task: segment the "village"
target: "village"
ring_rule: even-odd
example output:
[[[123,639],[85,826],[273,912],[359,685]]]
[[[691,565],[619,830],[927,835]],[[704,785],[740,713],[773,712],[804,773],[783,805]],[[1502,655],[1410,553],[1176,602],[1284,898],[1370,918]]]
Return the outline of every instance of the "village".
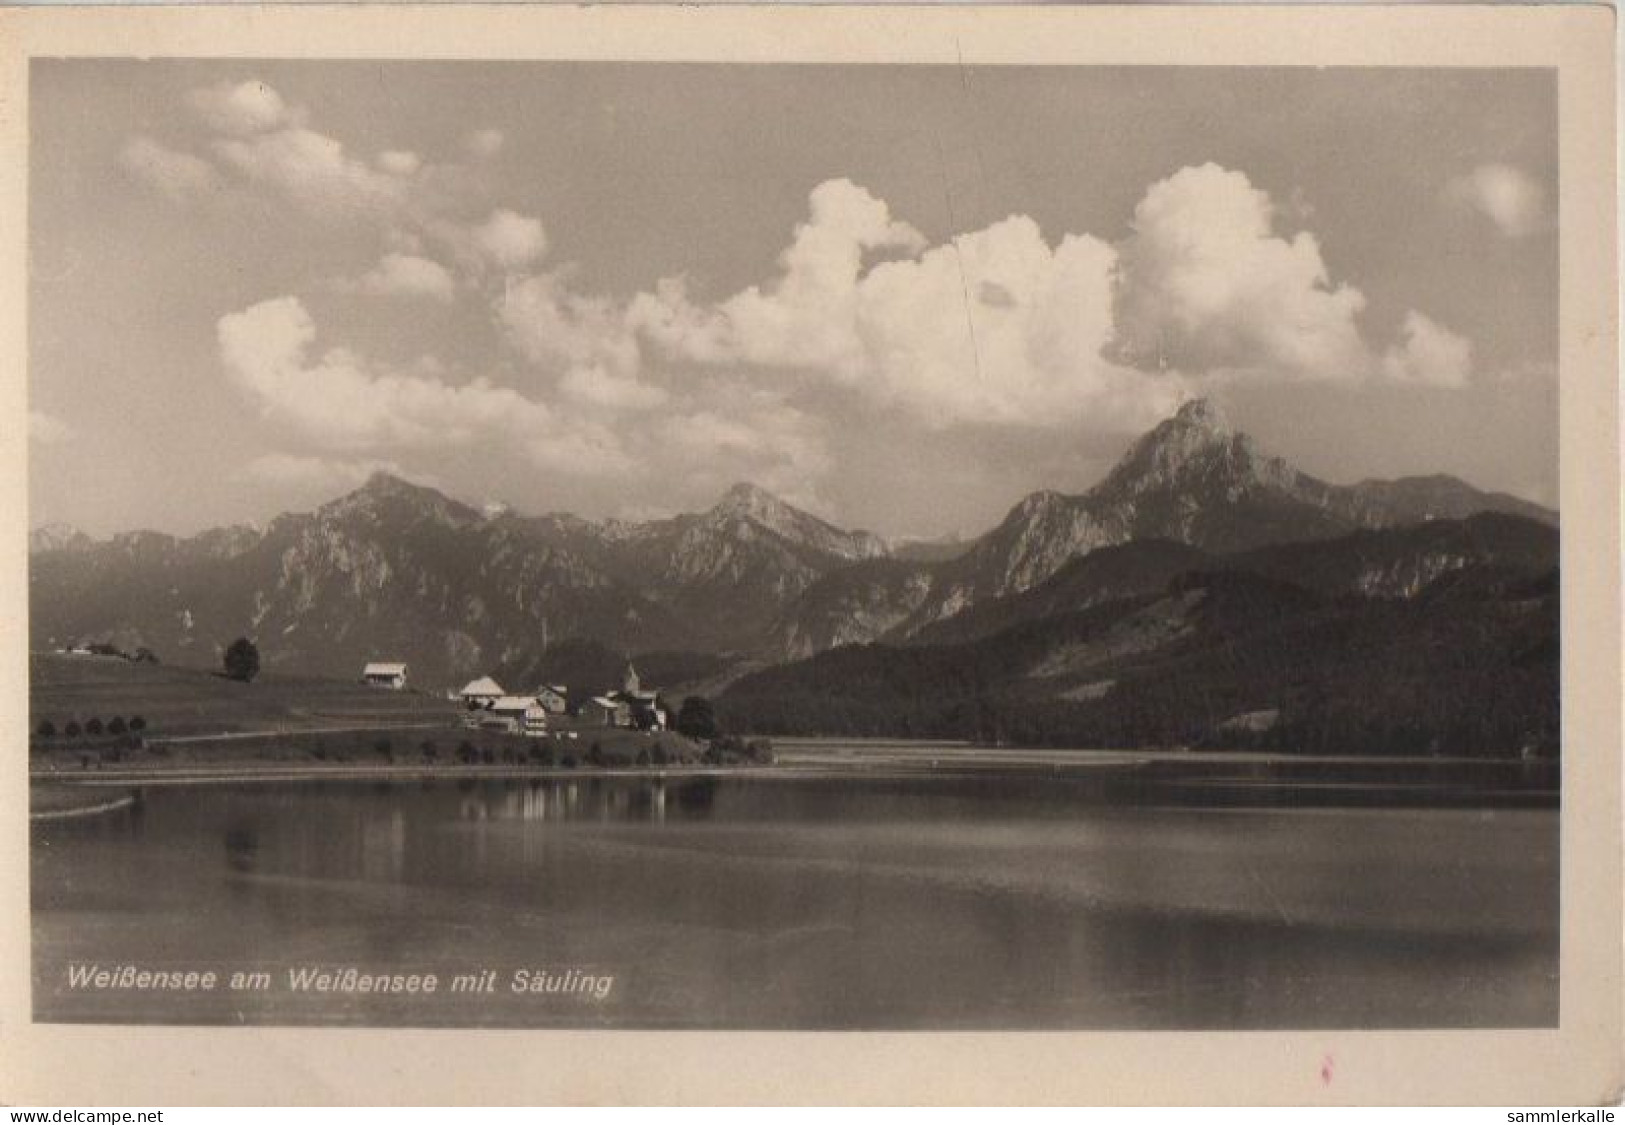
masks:
[[[629,660],[620,686],[572,703],[567,685],[546,683],[525,694],[507,692],[491,675],[480,676],[447,697],[464,705],[463,727],[540,738],[562,727],[572,735],[579,729],[619,728],[647,732],[665,732],[673,720],[658,690],[645,688],[634,665]],[[408,665],[403,662],[370,662],[363,668],[362,679],[369,686],[402,692],[408,688]]]
[[[586,768],[653,769],[771,764],[775,758],[769,740],[724,733],[705,697],[687,695],[673,708],[659,689],[647,686],[629,657],[615,684],[594,691],[552,682],[517,690],[486,673],[452,691],[413,684],[406,661],[369,660],[356,678],[336,678],[284,673],[261,676],[253,642],[241,637],[227,648],[222,672],[169,664],[108,645],[78,645],[30,654],[30,769],[42,778],[94,772],[102,776],[274,768],[284,770],[382,770],[495,767],[545,770]]]

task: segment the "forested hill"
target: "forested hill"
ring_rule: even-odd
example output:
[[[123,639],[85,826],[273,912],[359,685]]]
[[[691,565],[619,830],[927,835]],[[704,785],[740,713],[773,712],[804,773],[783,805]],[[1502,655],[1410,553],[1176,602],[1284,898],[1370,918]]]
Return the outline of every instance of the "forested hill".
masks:
[[[1323,593],[1258,573],[1201,570],[1180,575],[1156,592],[1116,598],[1083,610],[1027,620],[979,639],[948,644],[848,646],[743,678],[720,698],[717,713],[730,728],[760,733],[956,738],[1020,744],[1115,748],[1178,746],[1261,749],[1296,753],[1484,756],[1556,755],[1558,744],[1558,571],[1489,563],[1448,570],[1407,598]]]

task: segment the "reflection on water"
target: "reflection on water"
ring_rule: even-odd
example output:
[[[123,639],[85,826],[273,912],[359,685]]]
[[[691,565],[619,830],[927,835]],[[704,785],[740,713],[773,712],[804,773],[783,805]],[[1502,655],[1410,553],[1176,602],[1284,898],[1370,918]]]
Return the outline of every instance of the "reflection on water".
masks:
[[[1415,778],[1282,777],[1258,799],[1259,771],[1230,764],[1200,772],[1124,767],[1067,774],[651,779],[593,776],[545,779],[153,787],[126,813],[34,826],[35,1014],[45,1020],[670,1027],[1083,1028],[1542,1026],[1556,1023],[1558,814],[1550,808],[1406,808]],[[477,997],[311,996],[287,992],[187,997],[72,992],[62,983],[73,960],[245,968],[313,964],[381,971],[497,972],[498,991]],[[601,1000],[561,992],[515,995],[506,984],[519,968],[616,981]],[[1433,805],[1459,803],[1436,777]],[[1526,803],[1507,785],[1503,807]]]
[[[589,782],[533,780],[525,783],[506,781],[486,784],[482,789],[469,780],[461,790],[457,817],[464,821],[510,820],[539,821],[595,820],[600,822],[633,820],[665,823],[668,784],[663,778],[630,783],[623,779],[607,784],[596,778]],[[697,780],[684,784],[704,788]]]

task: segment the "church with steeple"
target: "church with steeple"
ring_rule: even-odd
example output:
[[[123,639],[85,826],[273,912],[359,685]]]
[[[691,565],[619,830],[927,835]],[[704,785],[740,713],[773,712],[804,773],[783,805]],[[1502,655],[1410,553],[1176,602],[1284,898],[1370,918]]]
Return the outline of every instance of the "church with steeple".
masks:
[[[634,664],[628,659],[621,689],[611,694],[610,698],[627,708],[632,726],[646,730],[664,730],[669,724],[669,717],[661,706],[658,691],[645,689]]]

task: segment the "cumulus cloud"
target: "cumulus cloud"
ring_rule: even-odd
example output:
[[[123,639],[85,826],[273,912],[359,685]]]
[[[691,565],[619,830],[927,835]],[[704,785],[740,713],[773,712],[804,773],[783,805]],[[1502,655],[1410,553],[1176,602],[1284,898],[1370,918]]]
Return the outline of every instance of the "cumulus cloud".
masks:
[[[1332,282],[1315,237],[1306,231],[1287,238],[1274,233],[1274,208],[1268,195],[1253,186],[1244,174],[1211,164],[1183,169],[1152,186],[1135,209],[1131,235],[1124,244],[1116,327],[1122,347],[1140,363],[1169,364],[1186,371],[1310,380],[1347,380],[1361,377],[1370,368],[1370,355],[1356,322],[1366,300],[1356,288]]]
[[[820,505],[819,482],[833,467],[823,419],[775,395],[726,378],[701,380],[678,401],[657,387],[592,366],[570,368],[559,377],[555,396],[546,403],[485,379],[454,386],[429,366],[386,368],[344,348],[315,352],[316,327],[301,301],[281,296],[220,319],[218,334],[224,374],[264,416],[319,453],[268,453],[249,466],[253,479],[291,489],[337,491],[396,463],[388,455],[426,457],[449,446],[478,446],[482,458],[510,472],[531,472],[619,487],[628,505],[652,494],[697,503],[739,478],[753,480],[807,506]]]
[[[410,176],[416,173],[422,165],[421,157],[412,151],[388,150],[379,153],[375,159],[377,166],[385,172],[398,176]]]
[[[119,164],[128,174],[154,188],[176,203],[215,189],[220,182],[213,166],[195,155],[171,149],[147,136],[141,135],[129,139],[119,151]]]
[[[453,301],[456,291],[456,282],[450,272],[434,260],[410,254],[390,252],[384,255],[377,265],[354,282],[344,283],[339,287],[377,296],[398,296],[419,297],[442,302]]]
[[[875,267],[861,284],[857,328],[867,361],[857,374],[872,393],[935,426],[974,422],[1040,425],[1073,423],[1087,414],[1108,426],[1161,414],[1178,393],[1171,379],[1160,383],[1112,364],[1101,355],[1112,328],[1111,299],[1115,252],[1092,236],[1067,236],[1052,250],[1031,218],[1019,215],[930,249],[916,259],[887,262]]]
[[[28,414],[28,431],[30,441],[42,445],[54,445],[69,441],[75,434],[74,429],[66,422],[42,410],[30,410]]]
[[[216,131],[236,136],[246,136],[269,131],[297,122],[302,115],[294,113],[276,90],[259,81],[245,81],[237,84],[222,83],[192,91],[190,98],[193,109],[205,124]]]
[[[161,168],[176,168],[170,179],[189,173],[194,179],[210,176],[261,189],[296,207],[307,216],[333,221],[351,221],[372,215],[387,227],[417,227],[432,219],[437,204],[456,200],[463,187],[461,171],[456,165],[427,165],[418,153],[394,148],[369,155],[351,151],[338,139],[308,126],[306,108],[285,101],[279,92],[261,81],[222,83],[192,91],[189,99],[195,114],[209,132],[205,152],[208,158],[138,149],[130,159],[143,158]]]
[[[248,181],[265,185],[312,216],[331,219],[354,218],[359,212],[393,218],[406,199],[400,180],[349,154],[340,141],[304,127],[291,127],[240,138],[225,138],[214,141],[214,152],[229,167]]]
[[[1401,328],[1399,341],[1387,351],[1383,363],[1383,371],[1390,378],[1400,382],[1450,388],[1467,387],[1472,368],[1472,349],[1469,341],[1413,309],[1407,315]]]
[[[1204,381],[1393,379],[1442,386],[1463,386],[1471,368],[1469,342],[1416,312],[1387,349],[1369,343],[1358,323],[1366,301],[1357,288],[1333,280],[1313,233],[1278,234],[1272,200],[1240,173],[1209,165],[1183,169],[1150,187],[1137,207],[1130,235],[1117,247],[1085,233],[1049,241],[1031,217],[1016,215],[933,246],[867,190],[844,180],[829,181],[811,192],[808,219],[796,227],[773,278],[715,301],[698,300],[682,278],[669,278],[622,304],[573,292],[563,271],[511,283],[497,314],[514,347],[546,370],[607,372],[619,380],[612,395],[601,374],[572,374],[576,391],[599,390],[601,404],[633,400],[634,381],[663,360],[714,371],[775,372],[779,390],[792,395],[835,387],[931,428],[980,425],[1134,427],[1158,418]]]
[[[475,442],[492,458],[532,471],[618,482],[634,505],[708,493],[747,478],[816,509],[821,481],[836,469],[830,442],[853,411],[885,412],[877,434],[890,427],[1124,430],[1150,425],[1206,381],[1384,379],[1396,383],[1462,388],[1472,376],[1472,344],[1419,312],[1410,312],[1391,343],[1369,341],[1358,323],[1366,300],[1352,285],[1334,279],[1313,233],[1282,231],[1274,202],[1242,173],[1210,165],[1182,169],[1149,187],[1134,212],[1129,235],[1115,244],[1083,232],[1050,237],[1021,213],[933,243],[867,189],[842,178],[817,185],[769,275],[735,292],[703,297],[677,276],[626,298],[583,292],[572,265],[546,265],[548,234],[541,220],[466,192],[479,168],[425,164],[412,152],[353,155],[284,106],[215,139],[221,165],[316,212],[378,214],[382,257],[344,289],[449,302],[460,292],[482,294],[501,338],[523,369],[514,388],[484,378],[458,383],[438,364],[380,364],[342,346],[318,351],[316,326],[297,297],[276,298],[220,319],[219,340],[225,373],[262,413],[328,456],[276,455],[259,476],[337,480],[386,455]]]
[[[1444,387],[1465,386],[1471,370],[1471,343],[1419,313],[1411,312],[1393,344],[1372,343],[1359,324],[1366,300],[1356,287],[1334,279],[1312,232],[1279,232],[1274,202],[1241,173],[1211,164],[1185,168],[1150,186],[1136,208],[1128,237],[1115,246],[1088,234],[1067,234],[1051,242],[1029,216],[1017,215],[932,246],[865,189],[840,179],[813,191],[808,220],[797,227],[772,279],[711,303],[695,299],[683,278],[670,278],[628,302],[622,317],[645,355],[713,368],[777,370],[785,388],[837,386],[932,428],[972,425],[1136,427],[1160,416],[1205,382],[1402,380]],[[602,316],[595,325],[601,338],[614,327]]]
[[[890,250],[909,252],[922,248],[925,240],[912,226],[892,220],[887,204],[843,178],[822,183],[809,195],[810,218],[796,228],[791,244],[780,256],[780,275],[765,287],[752,286],[721,303],[713,315],[699,316],[681,304],[644,313],[651,328],[666,327],[664,343],[701,362],[722,358],[758,364],[846,370],[858,364],[860,343],[854,334],[858,283],[867,253]],[[681,291],[668,285],[667,295],[681,300]]]
[[[221,355],[229,379],[250,396],[265,417],[294,430],[316,444],[344,451],[467,443],[482,435],[499,434],[526,440],[549,429],[555,422],[548,406],[481,378],[456,386],[438,378],[379,369],[355,353],[339,347],[313,357],[316,328],[304,305],[295,297],[279,297],[223,317],[217,326]]]
[[[1066,236],[1052,249],[1033,220],[1019,215],[931,248],[914,227],[893,218],[883,202],[847,180],[821,184],[810,196],[810,218],[797,228],[775,279],[705,308],[692,302],[682,281],[670,280],[632,302],[627,317],[644,339],[666,355],[701,364],[744,364],[801,371],[811,380],[829,380],[933,427],[978,423],[1064,424],[1089,415],[1106,425],[1146,420],[1178,400],[1174,380],[1151,381],[1103,358],[1101,352],[1112,331],[1113,248],[1090,236]]]
[[[510,272],[523,269],[542,257],[546,250],[547,242],[542,223],[537,219],[506,209],[498,209],[482,224],[472,229],[473,244],[492,265]]]
[[[618,375],[599,367],[576,367],[569,370],[560,381],[559,390],[568,398],[589,407],[601,407],[615,412],[648,410],[663,406],[670,398],[662,388],[631,377]]]
[[[1471,210],[1489,219],[1502,234],[1510,238],[1521,238],[1535,233],[1547,225],[1545,190],[1539,182],[1519,168],[1504,163],[1486,163],[1449,182],[1444,191],[1445,200],[1455,206]]]
[[[496,309],[497,319],[513,347],[544,370],[556,371],[572,367],[601,366],[625,377],[635,371],[641,360],[631,318],[618,304],[605,298],[583,295],[570,290],[566,270],[516,279],[507,285]]]
[[[469,155],[477,159],[490,159],[500,152],[505,140],[503,132],[493,127],[474,131],[467,135],[464,141],[464,146]]]

